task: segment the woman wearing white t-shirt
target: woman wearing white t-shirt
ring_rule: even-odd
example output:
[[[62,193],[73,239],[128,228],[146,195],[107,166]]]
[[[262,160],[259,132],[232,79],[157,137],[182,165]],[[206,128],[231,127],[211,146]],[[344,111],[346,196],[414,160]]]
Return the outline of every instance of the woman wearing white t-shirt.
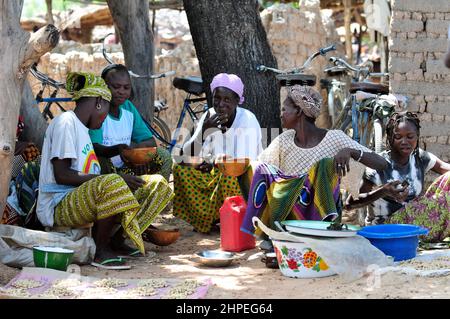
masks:
[[[130,249],[123,242],[123,233],[129,237],[143,255],[145,251],[141,234],[150,224],[154,218],[167,204],[173,195],[167,181],[160,175],[138,177],[118,174],[100,175],[100,166],[88,133],[88,129],[99,129],[108,113],[111,94],[105,83],[101,78],[88,73],[70,73],[67,78],[66,88],[76,102],[76,108],[72,111],[65,112],[53,120],[47,129],[43,146],[39,184],[39,193],[37,211],[38,218],[44,226],[64,226],[75,227],[94,222],[94,240],[96,244],[95,265],[106,268],[114,264],[124,264],[117,256],[124,253],[124,249]],[[113,228],[118,221],[122,227],[111,237]]]

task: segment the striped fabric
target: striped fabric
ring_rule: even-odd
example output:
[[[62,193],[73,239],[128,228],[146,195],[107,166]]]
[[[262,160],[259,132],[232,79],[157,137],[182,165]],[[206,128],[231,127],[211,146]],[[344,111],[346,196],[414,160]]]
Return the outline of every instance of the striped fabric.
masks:
[[[55,225],[60,226],[64,226],[75,227],[117,215],[121,215],[121,224],[129,238],[133,241],[137,248],[144,254],[145,252],[143,240],[141,235],[154,219],[166,206],[173,197],[173,193],[166,180],[161,175],[147,175],[141,176],[146,182],[145,186],[139,189],[133,194],[123,179],[118,174],[110,174],[106,175],[102,175],[84,183],[71,192],[56,206],[55,213]]]

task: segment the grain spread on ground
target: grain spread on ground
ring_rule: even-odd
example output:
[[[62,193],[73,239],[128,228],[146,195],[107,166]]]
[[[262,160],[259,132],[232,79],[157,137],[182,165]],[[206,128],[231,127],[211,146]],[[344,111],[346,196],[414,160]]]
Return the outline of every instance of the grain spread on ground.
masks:
[[[195,292],[197,288],[205,284],[199,282],[196,280],[184,280],[182,283],[177,285],[171,289],[170,289],[169,293],[165,297],[169,299],[184,299]]]
[[[411,259],[411,260],[400,262],[399,265],[405,267],[411,267],[417,270],[433,270],[446,269],[450,269],[450,257],[449,257],[443,256],[445,257],[441,257],[435,258],[429,261]]]
[[[116,288],[125,287],[129,285],[127,281],[113,278],[107,278],[94,282],[94,285],[98,287],[112,288]]]
[[[122,297],[126,298],[141,297],[145,297],[152,296],[157,294],[157,292],[154,288],[147,286],[141,286],[123,292],[121,295]]]
[[[94,287],[92,288],[87,288],[83,290],[81,297],[82,298],[92,299],[106,297],[110,297],[120,292],[117,289],[105,287]]]
[[[141,280],[138,284],[139,287],[160,288],[163,288],[168,286],[166,280],[162,279],[149,279],[147,280]]]
[[[69,298],[74,298],[78,296],[78,294],[67,287],[60,287],[52,286],[52,287],[43,293],[35,296],[38,298],[50,299]]]
[[[62,280],[56,280],[53,284],[54,287],[62,288],[75,287],[79,286],[83,283],[78,279],[64,279]]]
[[[21,298],[30,298],[31,296],[27,289],[23,288],[10,288],[8,289],[4,289],[0,290],[0,291],[2,294],[14,297]]]
[[[40,287],[44,285],[44,283],[43,282],[31,279],[23,279],[19,280],[16,280],[10,285],[16,288],[30,289]]]

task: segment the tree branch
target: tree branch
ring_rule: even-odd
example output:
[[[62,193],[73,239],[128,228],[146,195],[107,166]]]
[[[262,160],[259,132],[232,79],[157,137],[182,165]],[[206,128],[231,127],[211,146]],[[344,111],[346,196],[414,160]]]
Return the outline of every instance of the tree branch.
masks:
[[[181,0],[165,0],[163,1],[149,1],[149,8],[150,10],[167,9],[165,8],[169,9],[182,10],[183,8],[183,1]]]
[[[18,78],[20,79],[24,77],[32,65],[39,60],[40,57],[47,52],[51,51],[57,45],[59,40],[60,32],[55,26],[50,24],[40,29],[36,32],[32,34],[29,40],[27,48],[25,50],[24,57],[19,67]]]

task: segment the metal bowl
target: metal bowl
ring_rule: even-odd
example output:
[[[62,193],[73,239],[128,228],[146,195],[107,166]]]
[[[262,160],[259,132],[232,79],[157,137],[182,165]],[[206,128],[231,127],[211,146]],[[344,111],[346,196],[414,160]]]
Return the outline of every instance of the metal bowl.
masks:
[[[230,265],[235,258],[235,253],[221,251],[205,250],[207,251],[203,251],[196,254],[196,257],[198,257],[200,263],[203,265],[211,267],[226,267]]]

